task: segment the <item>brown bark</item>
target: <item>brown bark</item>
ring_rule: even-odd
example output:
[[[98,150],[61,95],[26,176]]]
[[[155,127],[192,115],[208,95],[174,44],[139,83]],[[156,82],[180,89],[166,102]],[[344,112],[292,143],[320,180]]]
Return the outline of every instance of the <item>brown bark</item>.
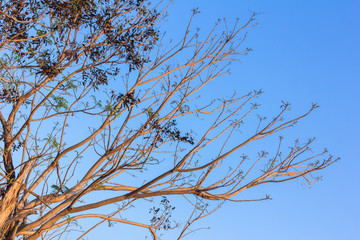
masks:
[[[11,216],[14,212],[18,197],[18,194],[21,188],[23,182],[25,178],[26,174],[30,168],[31,164],[27,163],[18,177],[9,187],[3,197],[0,201],[0,239],[9,239],[4,237],[6,236],[11,237],[11,225],[15,222],[10,222],[7,220],[11,219]],[[14,238],[9,238],[12,239]]]

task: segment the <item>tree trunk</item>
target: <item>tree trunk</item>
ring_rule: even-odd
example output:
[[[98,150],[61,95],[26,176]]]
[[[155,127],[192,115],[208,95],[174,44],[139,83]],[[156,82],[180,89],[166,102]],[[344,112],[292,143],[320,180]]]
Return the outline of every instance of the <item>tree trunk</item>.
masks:
[[[8,188],[2,199],[0,201],[0,239],[14,239],[14,238],[11,228],[15,222],[11,222],[12,215],[16,206],[20,189],[27,173],[31,166],[31,162],[27,162],[20,173],[18,177]]]
[[[6,222],[10,219],[13,212],[14,211],[17,200],[18,192],[20,188],[21,184],[20,183],[19,185],[17,181],[7,189],[7,191],[3,197],[0,201],[0,238],[5,240],[5,236],[9,230],[9,228],[11,224],[7,223]]]

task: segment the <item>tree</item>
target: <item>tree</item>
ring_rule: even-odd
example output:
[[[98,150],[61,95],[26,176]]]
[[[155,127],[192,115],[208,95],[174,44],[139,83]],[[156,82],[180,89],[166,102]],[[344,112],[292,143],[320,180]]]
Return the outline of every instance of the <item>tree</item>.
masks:
[[[63,233],[70,230],[76,222],[86,218],[100,218],[99,223],[80,234],[79,239],[103,222],[119,222],[149,229],[154,239],[160,229],[180,228],[179,239],[186,236],[192,223],[212,213],[225,201],[257,201],[269,199],[268,195],[257,199],[243,200],[236,197],[239,192],[266,183],[276,183],[303,178],[308,184],[319,179],[313,173],[329,166],[337,160],[324,152],[311,154],[311,139],[304,143],[298,141],[287,151],[282,153],[282,137],[277,144],[273,156],[262,150],[254,160],[241,152],[249,145],[292,126],[312,112],[317,106],[313,106],[302,115],[288,120],[284,117],[290,108],[288,103],[283,104],[280,111],[270,121],[260,116],[257,124],[249,123],[246,130],[243,124],[259,106],[255,101],[262,91],[254,91],[243,96],[236,94],[230,97],[205,101],[200,95],[211,81],[229,73],[229,63],[251,50],[242,48],[246,28],[254,24],[254,14],[243,26],[238,22],[231,28],[223,21],[219,21],[208,35],[202,38],[197,30],[192,30],[192,20],[198,10],[194,10],[182,39],[175,43],[168,42],[156,27],[164,17],[165,10],[160,3],[152,5],[145,0],[104,0],[99,2],[91,0],[27,0],[22,1],[8,0],[1,2],[0,15],[1,140],[3,144],[1,151],[2,158],[0,174],[1,199],[0,204],[0,239],[60,239]],[[174,207],[168,198],[177,197],[191,203],[194,209],[184,224],[177,226],[172,224],[170,217]],[[145,211],[142,217],[123,218],[119,213],[123,214],[132,206],[143,200],[155,206]],[[209,202],[221,203],[214,208],[207,207]],[[240,134],[243,129],[252,134]]]

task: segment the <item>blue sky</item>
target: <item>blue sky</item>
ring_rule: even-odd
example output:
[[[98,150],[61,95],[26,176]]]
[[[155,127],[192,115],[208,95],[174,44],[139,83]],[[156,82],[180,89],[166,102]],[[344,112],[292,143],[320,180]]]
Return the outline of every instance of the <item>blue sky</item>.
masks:
[[[200,239],[257,240],[289,240],[318,239],[336,240],[340,239],[355,240],[360,238],[360,211],[359,202],[360,194],[359,153],[358,155],[360,129],[358,123],[360,116],[359,100],[360,54],[360,16],[358,12],[360,8],[360,1],[350,0],[337,1],[333,0],[274,1],[264,0],[177,0],[168,8],[169,18],[161,25],[175,38],[182,31],[190,16],[190,10],[197,6],[201,12],[193,23],[206,33],[219,18],[225,17],[230,24],[237,18],[244,22],[253,11],[258,12],[257,20],[258,26],[248,29],[249,35],[243,47],[250,47],[254,50],[247,56],[241,57],[241,63],[232,64],[232,74],[226,78],[226,84],[222,83],[214,84],[214,94],[227,94],[234,91],[246,93],[254,89],[263,89],[265,93],[259,101],[262,105],[260,110],[265,116],[278,111],[282,99],[292,103],[294,113],[302,113],[314,102],[319,104],[320,108],[294,128],[284,133],[286,137],[305,139],[309,137],[316,137],[315,149],[328,148],[333,155],[340,156],[342,160],[321,172],[324,180],[308,188],[300,181],[264,186],[261,190],[272,195],[273,200],[264,202],[242,203],[227,203],[218,211],[198,224],[197,227],[210,227],[210,230],[199,231],[186,238],[194,240]],[[115,235],[109,235],[110,239],[118,239],[119,230],[107,230]],[[122,239],[145,239],[132,234]],[[99,239],[99,235],[94,234],[88,239]]]
[[[301,1],[235,0],[218,1],[201,0],[189,1],[176,1],[169,9],[169,21],[165,23],[181,29],[192,7],[199,7],[201,13],[194,22],[205,32],[218,18],[225,17],[230,22],[238,18],[245,20],[253,10],[260,13],[256,18],[259,25],[249,30],[249,34],[244,46],[255,49],[247,56],[241,58],[242,63],[233,65],[232,74],[224,88],[247,92],[252,89],[262,88],[265,93],[260,100],[264,113],[270,113],[277,110],[281,100],[291,101],[295,112],[301,112],[313,102],[319,103],[320,107],[317,111],[284,136],[304,138],[316,136],[316,147],[327,147],[333,155],[340,156],[342,160],[322,172],[323,180],[309,188],[298,182],[265,186],[264,191],[271,194],[273,200],[265,202],[258,202],[242,204],[228,203],[217,212],[201,223],[203,227],[210,226],[211,230],[204,230],[192,235],[189,239],[271,240],[323,239],[332,240],[343,239],[354,240],[360,238],[360,208],[358,202],[360,195],[360,176],[358,172],[360,168],[358,149],[360,145],[358,120],[360,116],[359,100],[360,54],[359,1],[331,1],[315,0]]]

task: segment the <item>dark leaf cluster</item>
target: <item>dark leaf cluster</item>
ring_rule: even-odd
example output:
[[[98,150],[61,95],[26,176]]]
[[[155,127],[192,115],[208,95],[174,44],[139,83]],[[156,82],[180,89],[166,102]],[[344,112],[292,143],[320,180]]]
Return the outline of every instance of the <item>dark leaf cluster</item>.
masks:
[[[27,30],[29,29],[29,24],[26,23],[26,21],[32,21],[39,16],[35,14],[40,6],[39,1],[33,0],[24,1],[12,0],[8,1],[0,1],[0,11],[4,13],[0,15],[0,41],[5,40],[5,36],[9,39],[15,40],[28,38]],[[20,49],[24,48],[24,43],[21,41],[15,41],[14,45]]]
[[[163,126],[161,126],[158,120],[154,118],[151,125],[155,130],[157,134],[157,139],[156,143],[163,143],[167,138],[171,141],[178,141],[188,143],[192,145],[194,144],[194,140],[190,133],[185,133],[185,135],[182,135],[180,130],[176,127],[177,123],[175,119],[169,122]]]
[[[128,65],[130,71],[140,68],[143,64],[149,61],[145,53],[153,48],[159,37],[158,31],[154,25],[159,15],[156,10],[150,9],[145,0],[132,1],[128,0],[106,0],[102,1],[88,0],[71,0],[67,1],[55,0],[32,0],[20,1],[10,0],[8,1],[0,1],[0,40],[10,46],[13,57],[20,59],[18,64],[25,68],[29,68],[41,76],[54,78],[74,62],[87,60],[87,65],[94,64],[84,74],[87,81],[94,81],[91,86],[107,85],[109,75],[114,75],[115,71],[105,71],[95,67],[102,62],[122,63]],[[83,40],[77,37],[67,42],[68,37],[74,30],[86,33]],[[97,40],[93,43],[95,34],[100,34]]]
[[[54,0],[43,0],[39,2],[41,2],[44,8],[46,6],[48,10],[47,15],[51,12],[53,13],[53,17],[57,20],[53,26],[53,30],[62,31],[63,29],[76,28],[80,27],[83,24],[90,24],[93,18],[97,13],[97,6],[94,0],[72,0],[68,1]]]
[[[115,76],[119,73],[119,69],[117,68],[113,69],[109,68],[110,69],[104,69],[96,67],[95,67],[93,68],[92,68],[82,72],[82,77],[83,83],[82,81],[83,86],[87,85],[88,84],[94,87],[94,89],[98,89],[98,86],[104,85],[108,85],[109,79],[110,77],[114,77]]]
[[[16,88],[10,87],[4,87],[0,92],[0,99],[2,102],[13,103],[18,101],[19,97],[18,92],[14,89]]]
[[[123,108],[127,109],[132,106],[141,101],[135,97],[135,91],[129,92],[125,94],[123,94],[121,93],[116,95],[114,91],[111,92],[111,97],[112,99],[116,99],[117,102],[122,102],[121,104],[121,108]]]

